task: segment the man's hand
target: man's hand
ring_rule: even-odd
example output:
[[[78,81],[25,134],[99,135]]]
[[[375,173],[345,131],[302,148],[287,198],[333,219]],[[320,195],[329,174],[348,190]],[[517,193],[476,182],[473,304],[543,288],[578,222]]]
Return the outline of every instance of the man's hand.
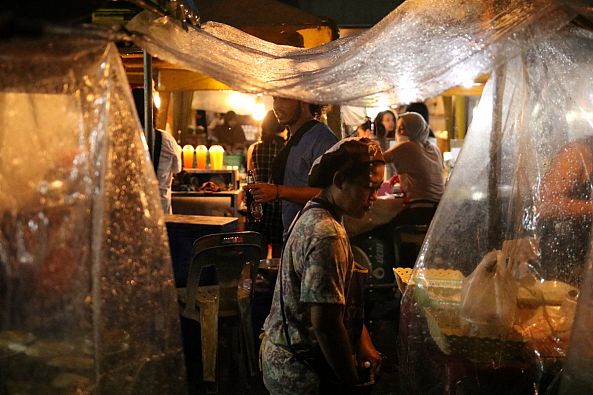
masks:
[[[370,384],[374,383],[376,378],[380,373],[382,358],[381,354],[376,350],[372,342],[366,326],[363,326],[363,330],[361,334],[360,341],[359,351],[357,355],[357,361],[358,367],[360,372],[369,371],[368,382]]]
[[[343,324],[342,316],[343,306],[336,304],[311,304],[310,312],[311,314],[311,321],[316,338],[327,361],[340,381],[349,386],[353,386],[359,383],[358,373],[355,366],[354,360],[349,341],[347,332]]]
[[[260,203],[264,203],[272,201],[276,199],[278,190],[278,185],[265,183],[255,183],[253,184],[248,184],[243,187],[244,190],[251,192],[256,202]]]

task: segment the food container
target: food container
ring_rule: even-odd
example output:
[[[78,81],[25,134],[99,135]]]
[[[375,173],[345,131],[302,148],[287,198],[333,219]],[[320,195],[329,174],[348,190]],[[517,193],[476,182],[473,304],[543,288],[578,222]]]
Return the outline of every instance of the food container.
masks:
[[[461,287],[464,276],[459,270],[447,269],[428,269],[422,268],[414,270],[409,268],[395,268],[394,273],[398,287],[403,293],[408,285],[414,285],[416,288],[416,297],[419,304],[423,306],[458,306],[461,299]]]

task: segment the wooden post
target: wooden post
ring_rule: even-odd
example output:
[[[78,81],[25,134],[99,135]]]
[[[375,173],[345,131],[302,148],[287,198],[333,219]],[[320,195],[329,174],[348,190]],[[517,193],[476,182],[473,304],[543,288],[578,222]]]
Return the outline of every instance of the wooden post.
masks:
[[[467,117],[466,110],[466,97],[462,95],[456,95],[453,97],[454,103],[455,119],[454,132],[452,138],[457,139],[463,139],[466,133],[466,121]]]
[[[450,151],[450,141],[454,135],[454,125],[453,118],[454,120],[453,107],[453,101],[451,96],[442,96],[443,102],[445,121],[445,128],[447,131],[447,137],[446,146],[444,151]]]

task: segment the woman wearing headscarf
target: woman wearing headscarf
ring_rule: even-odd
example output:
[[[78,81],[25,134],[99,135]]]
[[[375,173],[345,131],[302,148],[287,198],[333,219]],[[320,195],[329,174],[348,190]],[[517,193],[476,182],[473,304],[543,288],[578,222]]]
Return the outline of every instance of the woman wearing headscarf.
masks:
[[[264,326],[266,336],[263,345],[263,377],[267,390],[274,395],[294,395],[336,393],[345,394],[356,392],[356,387],[365,383],[371,383],[380,366],[381,357],[375,349],[353,302],[355,266],[349,240],[342,223],[343,215],[362,217],[376,199],[376,192],[383,180],[385,166],[379,145],[366,138],[350,138],[340,141],[314,162],[308,177],[309,186],[321,189],[320,193],[303,208],[292,223],[283,252],[271,310]],[[360,374],[367,369],[368,375]]]
[[[383,153],[386,163],[393,163],[399,176],[401,188],[404,193],[408,202],[423,201],[438,203],[444,191],[443,162],[441,154],[437,147],[428,140],[430,129],[422,116],[417,113],[411,112],[400,114],[397,121],[396,134],[397,145]]]

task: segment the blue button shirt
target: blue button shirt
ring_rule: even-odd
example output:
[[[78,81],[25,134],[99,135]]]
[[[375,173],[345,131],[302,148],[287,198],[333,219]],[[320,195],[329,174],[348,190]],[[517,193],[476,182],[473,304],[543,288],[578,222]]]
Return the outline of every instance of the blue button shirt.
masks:
[[[336,136],[324,123],[318,123],[309,130],[305,132],[299,142],[292,147],[288,156],[284,177],[284,185],[291,186],[308,186],[308,175],[314,161],[339,140]],[[282,200],[282,216],[284,229],[284,233],[286,234],[292,221],[300,210],[305,206],[303,204]]]

